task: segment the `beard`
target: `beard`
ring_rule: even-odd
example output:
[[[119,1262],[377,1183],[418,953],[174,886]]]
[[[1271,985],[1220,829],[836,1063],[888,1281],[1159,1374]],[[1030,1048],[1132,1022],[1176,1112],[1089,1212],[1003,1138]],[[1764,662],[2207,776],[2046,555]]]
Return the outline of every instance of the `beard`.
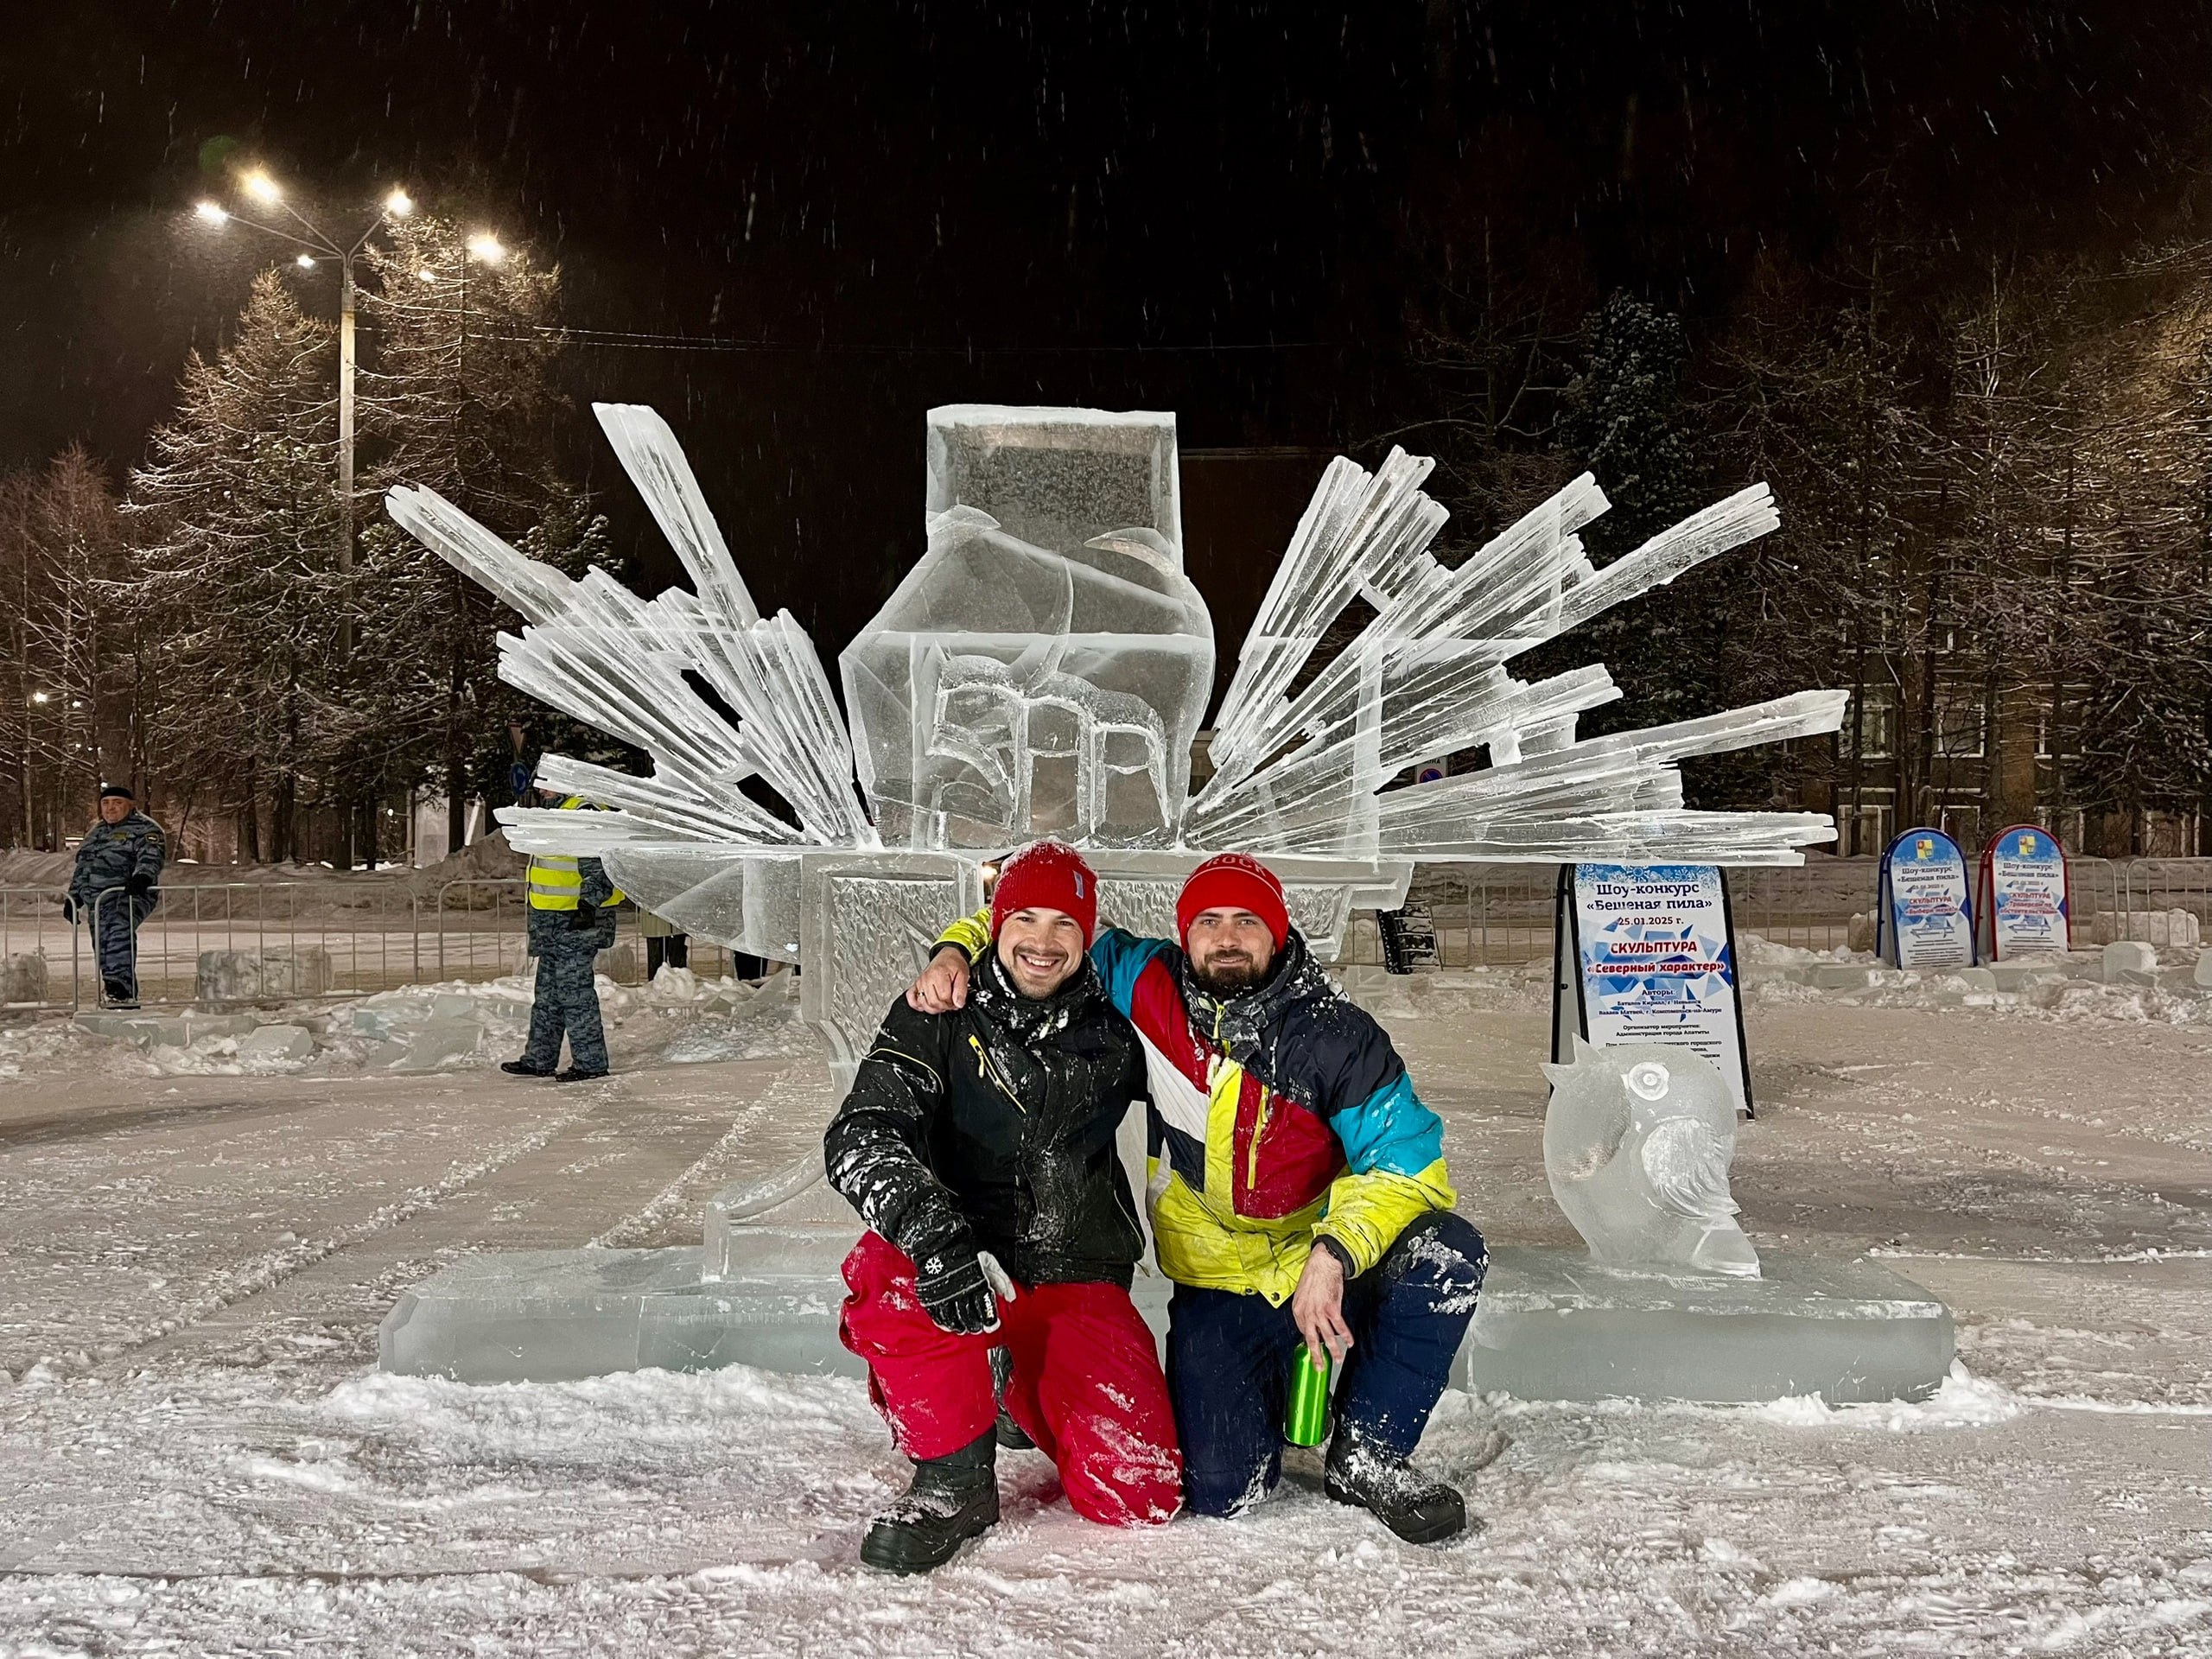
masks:
[[[1193,977],[1203,988],[1219,995],[1235,995],[1256,985],[1264,978],[1264,970],[1251,957],[1232,953],[1217,953],[1203,963],[1192,963]]]

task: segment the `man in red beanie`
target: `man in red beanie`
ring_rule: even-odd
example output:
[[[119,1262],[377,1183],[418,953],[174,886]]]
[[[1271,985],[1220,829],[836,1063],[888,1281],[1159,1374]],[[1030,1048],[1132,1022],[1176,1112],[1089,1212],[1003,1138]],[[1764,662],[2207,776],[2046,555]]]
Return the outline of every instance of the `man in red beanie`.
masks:
[[[926,1014],[894,1002],[824,1139],[828,1177],[869,1228],[846,1262],[842,1339],[868,1364],[872,1395],[916,1469],[911,1491],[870,1526],[861,1559],[889,1572],[927,1571],[997,1520],[994,1348],[1012,1357],[1004,1408],[1058,1468],[1071,1507],[1091,1521],[1128,1525],[1164,1522],[1179,1508],[1180,1465],[1171,1406],[1151,1333],[1128,1294],[1143,1241],[1115,1139],[1128,1106],[1147,1091],[1137,1035],[1110,1002],[1087,954],[1096,917],[1096,878],[1077,852],[1049,841],[1020,852],[1001,869],[988,918],[994,941],[960,1009]]]
[[[1488,1259],[1478,1231],[1454,1211],[1437,1116],[1420,1101],[1385,1033],[1329,982],[1290,921],[1281,882],[1257,860],[1233,852],[1206,860],[1188,877],[1175,907],[1181,946],[1106,929],[1090,948],[1093,965],[1141,1038],[1151,1091],[1149,1206],[1159,1264],[1174,1284],[1166,1373],[1185,1460],[1185,1502],[1198,1514],[1236,1515],[1262,1500],[1277,1482],[1289,1362],[1302,1341],[1314,1363],[1340,1365],[1325,1481],[1330,1497],[1370,1510],[1401,1537],[1424,1543],[1453,1536],[1466,1525],[1461,1493],[1409,1465],[1471,1319]],[[909,1000],[918,1009],[961,1007],[972,957],[987,961],[993,931],[981,915],[951,927]]]

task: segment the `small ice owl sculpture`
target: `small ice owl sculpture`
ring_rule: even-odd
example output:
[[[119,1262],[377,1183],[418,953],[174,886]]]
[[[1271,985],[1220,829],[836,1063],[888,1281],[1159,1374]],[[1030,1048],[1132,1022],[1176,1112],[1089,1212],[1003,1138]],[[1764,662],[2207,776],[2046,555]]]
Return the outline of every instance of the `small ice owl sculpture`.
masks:
[[[1695,1271],[1752,1278],[1761,1274],[1757,1254],[1738,1222],[1727,1179],[1735,1146],[1737,1112],[1724,1078],[1711,1063],[1686,1049],[1649,1045],[1599,1048],[1576,1037],[1572,1064],[1544,1066],[1553,1089],[1546,1118],[1543,1144],[1547,1173],[1557,1203],[1589,1245],[1593,1259],[1607,1267]]]

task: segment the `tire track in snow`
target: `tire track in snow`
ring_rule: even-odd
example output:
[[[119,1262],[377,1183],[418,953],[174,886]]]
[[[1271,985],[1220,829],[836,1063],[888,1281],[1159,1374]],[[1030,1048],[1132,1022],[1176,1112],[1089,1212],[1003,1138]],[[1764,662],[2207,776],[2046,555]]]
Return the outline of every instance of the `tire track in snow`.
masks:
[[[545,1121],[519,1136],[469,1162],[452,1164],[439,1180],[416,1187],[357,1223],[262,1254],[213,1275],[215,1287],[168,1315],[139,1328],[123,1339],[101,1344],[82,1365],[54,1368],[59,1370],[105,1369],[159,1341],[277,1285],[330,1256],[420,1215],[506,1166],[540,1150],[592,1114],[598,1103],[587,1101],[566,1114]],[[40,1363],[54,1366],[50,1356]]]
[[[634,1248],[652,1239],[673,1213],[689,1205],[703,1205],[705,1198],[696,1187],[712,1172],[729,1164],[763,1124],[773,1123],[777,1106],[832,1093],[832,1084],[818,1067],[792,1065],[774,1073],[759,1096],[742,1108],[724,1135],[645,1205],[593,1239],[586,1248]]]

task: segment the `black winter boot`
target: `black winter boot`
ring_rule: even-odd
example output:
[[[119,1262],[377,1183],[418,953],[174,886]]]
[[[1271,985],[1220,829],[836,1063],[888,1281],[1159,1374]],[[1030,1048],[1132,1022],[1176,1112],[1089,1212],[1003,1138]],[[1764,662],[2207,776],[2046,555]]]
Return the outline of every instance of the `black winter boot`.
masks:
[[[539,1067],[520,1059],[499,1063],[499,1071],[511,1075],[537,1077],[552,1077],[555,1069],[549,1067]]]
[[[1325,1465],[1325,1485],[1327,1495],[1335,1501],[1367,1509],[1402,1540],[1414,1543],[1432,1543],[1452,1538],[1466,1529],[1468,1521],[1462,1495],[1453,1487],[1418,1472],[1406,1459],[1362,1439],[1351,1427],[1340,1424],[1331,1441]]]
[[[872,1522],[862,1542],[860,1554],[864,1563],[887,1572],[907,1574],[930,1571],[949,1560],[966,1541],[988,1529],[1000,1517],[995,1465],[996,1446],[994,1433],[988,1431],[967,1446],[941,1457],[917,1461],[909,1491]]]
[[[1034,1449],[1035,1443],[1020,1426],[1004,1403],[1006,1392],[1012,1380],[1013,1364],[1011,1354],[1005,1346],[998,1346],[988,1351],[998,1408],[995,1433],[997,1445],[1001,1448],[1020,1450]]]

